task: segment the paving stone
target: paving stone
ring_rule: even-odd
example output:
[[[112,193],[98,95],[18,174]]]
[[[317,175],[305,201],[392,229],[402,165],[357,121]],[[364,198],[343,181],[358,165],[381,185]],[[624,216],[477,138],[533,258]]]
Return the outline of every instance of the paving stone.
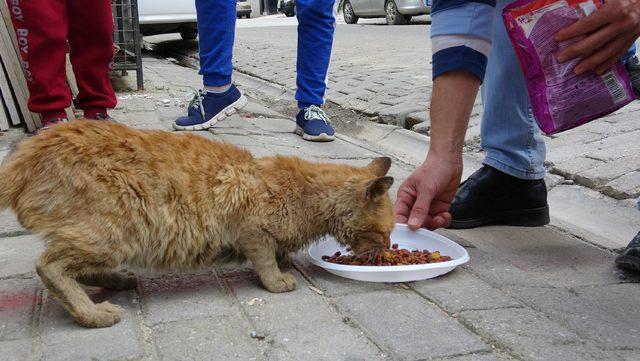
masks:
[[[128,113],[137,113],[152,112],[156,110],[156,99],[149,97],[148,98],[142,97],[129,97],[127,98],[119,97],[118,102],[119,106],[118,107],[125,110]]]
[[[295,122],[289,119],[277,118],[250,118],[246,120],[258,128],[258,132],[261,129],[269,132],[280,133],[292,133],[296,126]]]
[[[639,170],[634,172],[628,173],[608,183],[603,187],[602,192],[614,198],[619,199],[627,199],[632,198],[634,199],[640,196],[640,174]]]
[[[600,140],[604,138],[602,134],[585,131],[584,132],[584,128],[577,128],[572,130],[552,136],[553,137],[547,138],[546,142],[548,149],[552,151],[556,148],[563,146],[588,143]]]
[[[613,264],[614,256],[593,246],[584,243],[571,236],[548,227],[527,228],[523,227],[500,227],[494,226],[468,230],[462,230],[454,232],[463,238],[470,240],[479,249],[509,263],[511,267],[523,271],[529,280],[517,280],[526,284],[542,281],[557,287],[608,284],[614,284],[622,282],[615,271]],[[490,270],[478,270],[471,262],[470,266],[476,272],[487,272]],[[490,264],[485,266],[496,268]]]
[[[174,321],[180,321],[225,314],[230,306],[230,301],[218,281],[215,275],[208,273],[207,274],[177,275],[167,275],[163,277],[149,278],[142,278],[140,288],[142,309],[148,325],[154,325]]]
[[[210,139],[215,140],[227,142],[235,145],[240,147],[256,145],[257,144],[263,144],[263,142],[259,141],[254,137],[250,137],[243,135],[227,133],[223,134],[216,133],[215,136],[213,132],[202,132],[202,135]],[[209,133],[211,134],[204,134]]]
[[[31,348],[31,342],[28,340],[17,340],[13,341],[0,341],[0,360],[5,361],[22,361],[30,359],[29,357]]]
[[[631,172],[640,170],[640,157],[633,155],[613,160],[589,169],[585,169],[577,172],[576,178],[580,178],[578,182],[592,188],[604,186],[607,182]]]
[[[415,125],[411,128],[411,130],[421,134],[428,135],[430,130],[430,124],[427,122],[423,122]]]
[[[14,213],[8,209],[0,211],[0,236],[9,236],[22,234],[27,232],[19,223]]]
[[[309,289],[298,273],[294,271],[298,286],[295,291],[279,294],[268,293],[255,278],[236,276],[230,279],[225,275],[221,276],[231,293],[235,295],[258,332],[265,333],[266,341],[270,346],[267,355],[268,359],[287,360],[327,360],[332,359],[347,360],[373,360],[382,358],[379,350],[365,339],[357,330],[347,324],[341,315],[335,312],[321,296]],[[250,305],[252,299],[259,299],[264,301]]]
[[[256,343],[260,341],[249,338],[250,330],[240,315],[227,311],[228,315],[220,315],[216,317],[174,322],[159,325],[153,328],[152,336],[161,360],[204,360],[208,359],[227,360],[265,360]]]
[[[350,158],[356,157],[369,158],[376,156],[376,154],[372,152],[352,144],[339,140],[328,143],[306,142],[302,138],[292,133],[282,133],[277,135],[276,139],[270,140],[268,147],[278,151],[277,145],[286,146],[290,147],[295,146],[299,147],[296,153],[303,153],[314,157],[327,158],[341,158],[345,157]]]
[[[590,144],[570,144],[572,145],[567,145],[556,148],[547,152],[546,161],[555,164],[580,156],[590,154],[594,150],[594,146]]]
[[[181,102],[182,106],[175,106],[175,102],[171,107],[158,107],[156,111],[158,118],[164,126],[169,126],[178,118],[186,115],[188,111],[186,107],[187,104],[182,103]]]
[[[429,358],[443,357],[482,351],[489,351],[489,347],[483,343],[480,339],[435,306],[429,303],[414,293],[405,291],[384,292],[345,295],[336,300],[337,304],[354,322],[362,327],[365,333],[379,345],[389,352],[392,357],[402,360],[419,360]]]
[[[594,142],[589,144],[590,148],[596,148],[591,150],[587,153],[592,157],[600,159],[613,160],[622,157],[636,155],[640,153],[640,142],[636,142],[640,137],[640,130],[635,131],[608,137],[600,141]]]
[[[427,137],[404,129],[399,129],[390,133],[383,138],[374,143],[379,146],[396,157],[413,164],[419,164],[425,159],[429,145],[429,141]]]
[[[459,312],[464,310],[493,309],[509,307],[522,307],[521,303],[506,295],[500,290],[493,287],[464,270],[460,269],[440,277],[428,280],[411,283],[411,287],[449,313]]]
[[[118,121],[125,122],[128,126],[140,129],[163,130],[169,130],[160,120],[158,116],[155,112],[145,112],[141,113],[126,113],[116,118]]]
[[[621,357],[622,361],[636,361],[640,359],[640,351],[636,350],[630,351],[619,351],[617,356]]]
[[[501,309],[499,310],[465,311],[460,314],[460,320],[481,335],[507,348],[512,353],[525,360],[542,360],[547,361],[556,360],[560,361],[575,360],[602,360],[606,357],[605,353],[592,345],[586,344],[573,332],[541,314],[530,309]]]
[[[35,264],[37,259],[44,249],[43,243],[38,237],[31,235],[23,236],[0,238],[0,278],[5,278],[20,275],[35,275]]]
[[[620,202],[604,196],[595,191],[576,186],[559,185],[548,193],[548,200],[553,223],[593,243],[608,249],[619,249],[624,248],[640,229],[639,211],[633,207],[623,206]]]
[[[277,112],[271,109],[253,101],[249,101],[246,106],[241,109],[241,113],[247,113],[253,115],[262,115],[266,117],[273,118],[284,118],[284,115]]]
[[[244,148],[250,151],[254,157],[259,157],[257,158],[264,157],[269,157],[274,156],[277,154],[275,152],[269,149],[262,146],[244,146]]]
[[[638,299],[640,292],[636,284],[621,284],[604,286],[563,289],[559,288],[514,288],[513,293],[554,320],[561,323],[583,337],[604,348],[611,349],[636,348],[640,341],[640,315],[636,312]]]
[[[102,302],[107,300],[124,308],[125,312],[122,321],[108,328],[88,329],[76,324],[68,312],[61,307],[57,301],[50,297],[45,302],[43,309],[41,334],[43,359],[48,361],[53,360],[72,360],[76,361],[89,360],[110,360],[139,359],[143,355],[142,338],[140,331],[136,327],[135,313],[133,305],[127,292],[116,292],[99,289],[92,289],[90,296],[94,302]]]
[[[550,287],[549,283],[542,279],[530,275],[524,270],[520,268],[518,264],[507,258],[478,249],[474,248],[466,248],[470,256],[470,261],[462,267],[472,272],[472,273],[491,285],[503,287],[512,286],[521,286],[525,285],[529,286]],[[467,235],[462,235],[456,231],[451,232],[466,240]]]
[[[38,293],[39,282],[34,279],[10,279],[6,280],[0,280],[0,340],[5,341],[20,339],[28,339],[31,335],[31,327],[33,316],[33,311],[36,305],[39,301],[39,291]]]
[[[605,161],[588,158],[582,156],[574,158],[556,164],[553,168],[554,171],[568,178],[572,178],[575,174],[606,164]]]
[[[516,360],[508,355],[502,353],[498,353],[494,352],[495,353],[481,353],[461,356],[449,358],[438,359],[436,360],[449,361],[501,361]]]

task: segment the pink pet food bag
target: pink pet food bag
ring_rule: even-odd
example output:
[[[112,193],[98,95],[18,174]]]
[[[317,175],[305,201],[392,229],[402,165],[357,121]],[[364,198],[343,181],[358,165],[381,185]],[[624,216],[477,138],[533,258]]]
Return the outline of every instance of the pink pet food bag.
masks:
[[[617,63],[608,71],[601,75],[591,71],[578,76],[572,71],[581,59],[574,59],[561,64],[556,60],[557,53],[581,39],[574,39],[560,43],[554,40],[555,34],[601,7],[603,0],[516,0],[505,8],[502,15],[510,38],[522,68],[534,115],[541,130],[547,134],[553,134],[579,126],[617,110],[635,99],[626,71],[622,63]]]

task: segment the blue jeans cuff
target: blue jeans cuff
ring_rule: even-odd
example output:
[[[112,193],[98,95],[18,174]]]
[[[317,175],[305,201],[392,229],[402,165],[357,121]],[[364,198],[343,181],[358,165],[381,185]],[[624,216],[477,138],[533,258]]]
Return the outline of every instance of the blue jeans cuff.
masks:
[[[488,154],[487,155],[482,163],[517,178],[531,180],[535,180],[544,179],[546,172],[542,165],[539,170],[524,170],[516,168],[510,165],[506,162],[500,160]]]
[[[206,86],[219,87],[228,85],[232,83],[232,77],[226,76],[222,76],[215,74],[203,74],[203,82],[204,86]]]
[[[321,108],[322,104],[317,104],[308,102],[298,101],[298,108],[300,109],[304,109],[308,108],[312,105],[314,105]]]

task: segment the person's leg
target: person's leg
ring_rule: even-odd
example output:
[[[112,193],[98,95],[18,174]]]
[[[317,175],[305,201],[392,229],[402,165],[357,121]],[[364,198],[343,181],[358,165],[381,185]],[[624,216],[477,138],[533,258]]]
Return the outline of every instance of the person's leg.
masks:
[[[230,85],[232,81],[232,53],[235,34],[236,14],[236,5],[234,1],[218,0],[196,0],[196,4],[199,38],[199,51],[200,73],[203,77],[204,86],[218,87]]]
[[[483,163],[512,176],[523,179],[544,179],[545,170],[543,163],[546,155],[546,147],[540,131],[534,119],[528,94],[521,68],[510,40],[501,19],[497,19],[495,23],[501,25],[495,27],[493,43],[489,57],[485,81],[482,87],[482,96],[484,111],[481,126],[481,146],[487,154]],[[510,1],[501,0],[497,4],[497,15],[501,18],[502,10]]]
[[[107,109],[115,107],[116,103],[116,97],[110,81],[109,74],[114,54],[113,35],[114,26],[110,0],[95,0],[91,1],[79,0],[66,0],[69,23],[69,30],[68,35],[70,47],[70,58],[76,78],[79,92],[76,98],[76,106],[83,110],[86,118],[101,119],[107,118]]]
[[[471,228],[493,223],[524,226],[539,226],[549,223],[546,187],[543,179],[545,174],[544,162],[546,151],[544,141],[532,113],[530,103],[521,68],[501,18],[502,10],[509,1],[499,0],[497,4],[494,34],[482,90],[482,96],[484,109],[481,127],[481,145],[486,154],[483,167],[462,184],[451,206],[452,222],[450,228]]]
[[[298,21],[297,80],[297,86],[296,99],[301,110],[297,118],[297,133],[307,140],[318,141],[328,141],[334,139],[334,132],[324,111],[320,108],[324,102],[324,97],[327,85],[327,78],[332,49],[335,21],[336,2],[332,0],[296,0],[296,13]]]
[[[12,15],[12,19],[19,45],[25,74],[30,94],[28,105],[30,110],[41,115],[44,127],[66,117],[64,109],[71,104],[71,94],[66,82],[65,68],[67,32],[67,14],[64,0],[36,0],[16,2],[7,0]]]
[[[196,5],[199,39],[200,73],[203,77],[203,90],[196,94],[189,108],[188,115],[177,119],[173,126],[177,130],[200,130],[209,128],[246,105],[247,100],[232,83],[232,53],[235,34],[236,12],[236,5],[235,1],[219,0],[196,0]]]

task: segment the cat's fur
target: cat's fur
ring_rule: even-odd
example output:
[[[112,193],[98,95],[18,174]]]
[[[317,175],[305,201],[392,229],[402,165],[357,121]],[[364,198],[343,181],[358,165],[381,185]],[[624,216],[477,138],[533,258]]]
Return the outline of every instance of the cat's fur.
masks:
[[[390,158],[379,158],[363,168],[331,164],[316,164],[293,157],[271,157],[255,159],[247,150],[194,135],[132,129],[115,123],[80,120],[52,128],[22,142],[0,169],[0,208],[12,208],[25,228],[43,236],[47,246],[36,265],[37,273],[50,291],[81,325],[88,327],[107,327],[121,320],[122,310],[108,302],[94,304],[78,283],[121,289],[136,288],[134,275],[115,272],[122,266],[161,270],[189,270],[212,266],[223,261],[249,259],[264,285],[271,292],[285,292],[295,289],[295,280],[290,274],[280,272],[277,261],[326,234],[334,235],[339,242],[351,245],[356,252],[389,246],[389,235],[395,223],[388,190],[394,179],[385,176],[390,166]]]

